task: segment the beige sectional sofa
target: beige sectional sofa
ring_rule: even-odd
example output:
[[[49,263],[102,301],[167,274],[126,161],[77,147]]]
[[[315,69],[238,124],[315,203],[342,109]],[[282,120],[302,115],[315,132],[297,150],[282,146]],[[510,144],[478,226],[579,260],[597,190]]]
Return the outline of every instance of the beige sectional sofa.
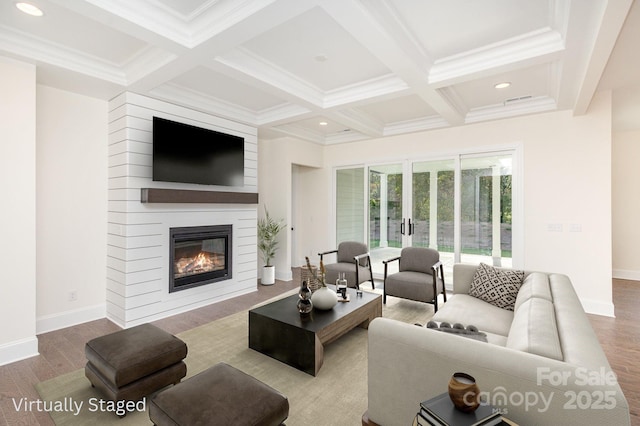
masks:
[[[468,294],[477,266],[457,263],[454,267],[453,295],[435,314],[433,321],[474,325],[488,337],[486,342],[384,318],[374,319],[369,328],[368,369],[368,418],[373,423],[386,426],[411,424],[421,402],[446,391],[449,379],[454,372],[461,371],[474,376],[483,395],[507,417],[521,425],[630,425],[628,404],[568,277],[564,275],[526,271],[512,311],[500,308]]]

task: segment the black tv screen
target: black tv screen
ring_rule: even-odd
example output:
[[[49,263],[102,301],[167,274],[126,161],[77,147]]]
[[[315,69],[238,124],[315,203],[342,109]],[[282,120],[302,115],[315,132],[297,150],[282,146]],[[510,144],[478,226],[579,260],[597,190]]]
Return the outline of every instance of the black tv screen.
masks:
[[[206,185],[243,186],[244,182],[244,138],[153,116],[153,181],[189,183]]]

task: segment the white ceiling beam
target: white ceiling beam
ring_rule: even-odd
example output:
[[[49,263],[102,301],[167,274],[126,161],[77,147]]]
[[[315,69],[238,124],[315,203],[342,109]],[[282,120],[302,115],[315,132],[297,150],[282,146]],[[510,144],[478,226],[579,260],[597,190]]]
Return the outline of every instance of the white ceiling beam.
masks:
[[[324,93],[316,87],[299,78],[293,74],[281,68],[248,50],[243,48],[237,48],[232,51],[216,57],[215,61],[225,66],[231,70],[231,75],[235,75],[240,74],[251,77],[253,81],[261,85],[266,85],[275,88],[281,93],[290,93],[297,101],[310,108],[323,108]]]
[[[140,66],[144,61],[134,61],[136,66],[132,66],[132,81],[128,83],[128,89],[140,93],[147,93],[159,86],[198,66],[203,65],[212,58],[226,53],[255,37],[312,8],[316,3],[312,0],[266,0],[225,3],[218,7],[213,6],[203,10],[193,22],[189,22],[163,8],[159,8],[145,0],[132,2],[128,0],[52,0],[61,5],[156,46],[161,46],[176,54],[179,60],[169,61],[156,60],[153,67]]]
[[[581,115],[586,113],[597,88],[599,82],[612,52],[623,25],[631,7],[633,0],[608,1],[603,15],[602,22],[596,36],[591,54],[585,67],[586,71],[581,81],[573,110],[575,115]]]
[[[414,91],[420,97],[452,125],[462,124],[464,119],[463,115],[434,89],[429,87],[427,72],[418,65],[419,62],[428,63],[429,59],[421,55],[422,61],[415,62],[406,50],[415,51],[415,43],[406,36],[408,30],[396,20],[387,19],[382,23],[375,17],[381,15],[379,7],[388,9],[388,5],[372,2],[361,2],[354,0],[325,0],[321,4],[325,11],[393,72],[405,81]]]
[[[215,58],[215,64],[210,64],[211,68],[237,79],[240,74],[243,82],[299,106],[298,110],[290,110],[293,114],[290,119],[300,119],[301,112],[307,117],[312,113],[325,116],[335,122],[373,137],[379,137],[383,135],[383,126],[371,117],[363,113],[353,111],[344,113],[340,112],[349,104],[357,104],[365,99],[370,100],[376,97],[381,97],[407,90],[407,86],[404,81],[392,75],[385,76],[334,90],[326,93],[305,81],[265,60],[261,57],[243,48],[238,48],[225,55]],[[277,121],[283,122],[283,116],[278,116]],[[263,125],[268,124],[273,125],[277,123],[267,123],[262,120]]]

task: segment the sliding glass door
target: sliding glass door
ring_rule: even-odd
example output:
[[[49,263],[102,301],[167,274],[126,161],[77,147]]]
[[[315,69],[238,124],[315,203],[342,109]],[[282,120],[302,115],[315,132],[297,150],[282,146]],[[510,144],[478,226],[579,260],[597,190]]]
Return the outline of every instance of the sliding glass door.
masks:
[[[461,159],[461,207],[460,230],[461,234],[460,261],[467,263],[484,263],[508,267],[512,267],[512,224],[513,214],[512,155],[510,154],[467,157]]]
[[[337,170],[336,206],[337,242],[349,240],[364,241],[369,245],[375,277],[382,278],[384,270],[382,261],[399,255],[403,247],[429,247],[439,250],[448,283],[452,283],[452,265],[458,262],[478,263],[482,262],[499,266],[512,266],[513,188],[513,151],[498,153],[454,156],[445,159],[429,161],[408,161]]]
[[[370,166],[368,170],[368,243],[372,259],[374,275],[382,276],[384,268],[382,261],[398,256],[405,243],[404,239],[406,223],[402,223],[405,217],[404,208],[404,167],[402,163]]]
[[[408,245],[416,247],[428,247],[438,250],[441,256],[441,260],[445,265],[445,270],[450,271],[454,262],[455,196],[455,171],[456,163],[452,158],[447,160],[416,162],[412,163],[411,222],[409,228],[410,239]]]

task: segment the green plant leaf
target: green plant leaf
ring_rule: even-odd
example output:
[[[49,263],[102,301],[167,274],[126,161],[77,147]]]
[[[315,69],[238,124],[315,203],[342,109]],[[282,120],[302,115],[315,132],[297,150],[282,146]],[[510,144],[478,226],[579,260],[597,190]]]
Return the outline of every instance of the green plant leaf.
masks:
[[[262,258],[266,266],[271,266],[271,260],[275,257],[278,247],[277,237],[279,233],[286,225],[283,219],[278,220],[272,219],[265,205],[265,217],[258,219],[258,248],[261,253]]]

